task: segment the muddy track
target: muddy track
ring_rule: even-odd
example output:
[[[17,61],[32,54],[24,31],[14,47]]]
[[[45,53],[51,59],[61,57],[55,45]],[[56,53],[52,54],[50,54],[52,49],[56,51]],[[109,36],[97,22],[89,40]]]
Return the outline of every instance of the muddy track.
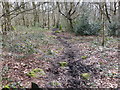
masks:
[[[66,88],[70,87],[74,88],[87,87],[86,83],[90,81],[83,80],[85,79],[80,78],[80,74],[83,73],[91,73],[92,71],[93,75],[96,75],[97,71],[96,70],[93,66],[88,66],[87,64],[87,66],[81,63],[81,60],[83,59],[80,59],[76,60],[77,57],[75,56],[79,55],[77,53],[79,49],[74,49],[76,48],[72,46],[72,43],[68,43],[66,39],[62,37],[62,39],[58,34],[54,33],[52,34],[54,35],[58,38],[56,38],[64,47],[64,51],[62,56],[57,57],[56,61],[52,62],[53,66],[51,70],[52,73],[54,77],[51,77],[55,80],[60,81],[58,82],[62,83],[62,86],[60,86]],[[62,61],[64,61],[68,62],[68,66],[65,68],[61,68],[58,63]]]

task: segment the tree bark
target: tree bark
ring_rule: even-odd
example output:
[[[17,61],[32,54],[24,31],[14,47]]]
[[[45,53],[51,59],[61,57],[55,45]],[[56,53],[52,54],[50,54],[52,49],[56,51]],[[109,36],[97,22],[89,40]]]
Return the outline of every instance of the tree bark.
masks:
[[[118,33],[117,35],[119,38],[120,34],[120,0],[118,3]]]
[[[23,25],[24,27],[26,25],[25,18],[25,13],[26,12],[22,13],[22,17]],[[21,2],[22,8],[24,10],[25,10],[25,6],[24,2]]]
[[[105,16],[102,12],[102,28],[103,26],[102,31],[103,29],[102,34],[102,46],[105,46]],[[103,13],[105,9],[105,4],[103,2],[102,7],[103,11],[102,9]]]
[[[42,18],[43,16],[42,20],[43,18],[42,23],[42,27],[45,28],[46,24],[45,20],[44,16],[45,17],[44,4],[42,4]]]
[[[50,18],[49,11],[49,2],[48,4],[48,29],[50,29],[50,19],[49,16]]]
[[[3,14],[5,14],[2,19],[2,26],[1,24],[2,28],[2,32],[3,34],[2,39],[3,47],[4,49],[4,44],[5,46],[8,39],[8,32],[10,32],[13,28],[11,22],[10,11],[10,7],[9,2],[2,2],[3,9],[2,10]]]
[[[34,8],[33,12],[34,22],[34,26],[36,26],[36,23],[39,23],[39,16],[37,12],[37,8],[35,7],[37,7],[35,3],[36,2],[32,2],[33,8]]]
[[[111,23],[111,19],[110,19],[107,7],[107,4],[105,2],[105,6],[104,9],[105,7],[106,16],[109,22],[110,23]]]

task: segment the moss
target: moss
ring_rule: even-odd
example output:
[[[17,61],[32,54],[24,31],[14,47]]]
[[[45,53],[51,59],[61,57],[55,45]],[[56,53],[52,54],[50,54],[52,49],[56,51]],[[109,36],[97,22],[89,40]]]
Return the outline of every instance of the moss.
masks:
[[[45,75],[45,73],[43,69],[37,68],[32,70],[34,71],[32,72],[39,73],[41,75]]]
[[[12,83],[13,84],[8,84],[3,87],[9,89],[12,88],[16,88],[16,86]]]
[[[66,62],[59,62],[59,63],[61,67],[65,67],[69,64]]]
[[[27,73],[27,76],[33,77],[37,77],[36,76],[35,72],[31,71],[32,72]]]
[[[60,85],[62,84],[57,81],[52,81],[50,84],[53,86],[62,86]]]
[[[103,62],[99,62],[100,65],[105,63],[103,63]]]
[[[45,75],[45,71],[44,73],[43,69],[37,68],[35,69],[34,69],[28,73],[26,74],[31,77],[36,77],[40,75]]]
[[[61,30],[56,30],[55,33],[61,33]]]
[[[34,71],[32,72],[36,72],[35,73],[43,71],[42,69],[37,68],[32,70]]]
[[[81,75],[83,78],[88,80],[90,78],[90,74],[88,73],[82,73]]]
[[[86,56],[81,56],[82,59],[86,59],[88,57]]]
[[[8,88],[9,90],[10,86],[9,85],[5,85],[4,88]]]

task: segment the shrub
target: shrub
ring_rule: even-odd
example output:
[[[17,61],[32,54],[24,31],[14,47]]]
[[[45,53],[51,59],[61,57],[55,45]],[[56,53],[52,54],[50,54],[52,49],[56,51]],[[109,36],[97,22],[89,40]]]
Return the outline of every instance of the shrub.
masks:
[[[101,29],[101,23],[97,22],[93,23],[91,23],[90,35],[98,35]]]
[[[61,67],[65,67],[69,64],[66,62],[59,62],[59,63]]]
[[[35,68],[37,69],[34,69],[31,71],[25,74],[28,76],[33,77],[44,76],[45,74],[44,70],[39,68]]]
[[[81,16],[76,22],[74,26],[74,31],[76,35],[98,35],[99,30],[100,32],[101,24],[97,22],[93,23],[90,24],[88,18],[88,16]]]
[[[81,16],[76,22],[74,26],[74,31],[76,35],[87,35],[90,28],[90,25],[88,21],[88,17],[86,16]]]
[[[86,56],[81,56],[82,59],[86,59],[88,57]]]
[[[59,29],[62,30],[62,28],[63,28],[61,24],[60,23]]]
[[[109,35],[112,36],[116,36],[117,34],[117,30],[119,27],[118,28],[118,23],[114,22],[108,25],[109,30],[108,28],[108,31]]]
[[[88,73],[82,73],[81,75],[83,78],[88,80],[89,78],[90,80],[90,74]]]

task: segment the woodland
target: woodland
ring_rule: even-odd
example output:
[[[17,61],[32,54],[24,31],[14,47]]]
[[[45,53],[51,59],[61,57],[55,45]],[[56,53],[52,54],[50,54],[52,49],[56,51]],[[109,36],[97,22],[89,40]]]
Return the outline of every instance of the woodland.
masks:
[[[119,51],[120,19],[120,1],[116,2],[31,2],[8,2],[0,1],[0,85],[1,89],[3,88],[7,88],[11,90],[15,88],[58,88],[84,88],[82,90],[85,88],[118,88],[119,86],[120,75],[119,70]]]

